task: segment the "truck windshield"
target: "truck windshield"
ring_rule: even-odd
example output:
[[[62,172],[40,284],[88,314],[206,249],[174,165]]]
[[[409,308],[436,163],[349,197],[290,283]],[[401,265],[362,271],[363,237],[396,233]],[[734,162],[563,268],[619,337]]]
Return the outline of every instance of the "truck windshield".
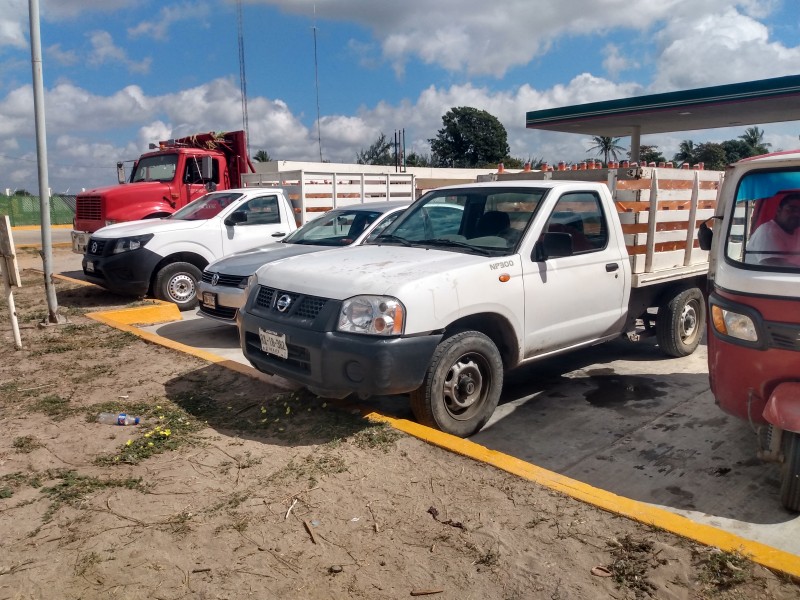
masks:
[[[235,201],[242,197],[242,193],[220,192],[215,192],[204,195],[185,206],[167,218],[175,220],[187,220],[191,221],[200,220],[206,220],[214,217],[221,211]]]
[[[178,154],[164,154],[162,155],[152,156],[141,158],[138,162],[130,180],[133,183],[147,181],[156,181],[163,182],[172,181],[175,175],[178,158]]]
[[[518,243],[546,193],[547,188],[488,187],[434,190],[419,200],[391,226],[375,239],[374,243],[396,244],[435,247],[439,249],[480,254],[502,255],[514,253]]]
[[[727,259],[753,269],[772,271],[800,271],[800,169],[785,170],[754,171],[744,176],[739,183],[730,227],[725,240],[725,251]]]
[[[345,246],[351,244],[377,219],[384,213],[374,210],[342,209],[331,211],[306,224],[285,239],[284,243],[332,246]]]

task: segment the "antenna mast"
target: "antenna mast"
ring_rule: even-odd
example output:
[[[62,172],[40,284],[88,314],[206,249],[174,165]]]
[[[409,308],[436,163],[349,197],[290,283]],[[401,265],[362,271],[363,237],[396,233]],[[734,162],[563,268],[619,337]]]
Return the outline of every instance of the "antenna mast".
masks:
[[[240,82],[242,113],[242,121],[246,139],[246,149],[247,155],[249,158],[249,147],[250,141],[247,102],[247,93],[243,33],[242,0],[237,0],[237,20]]]

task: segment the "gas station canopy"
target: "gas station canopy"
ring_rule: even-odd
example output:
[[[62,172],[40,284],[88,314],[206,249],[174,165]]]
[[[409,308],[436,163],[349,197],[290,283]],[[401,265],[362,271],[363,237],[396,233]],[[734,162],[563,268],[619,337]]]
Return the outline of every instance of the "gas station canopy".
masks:
[[[618,137],[657,133],[715,128],[800,120],[800,74],[763,80],[613,100],[528,112],[526,118],[526,128],[601,136]]]

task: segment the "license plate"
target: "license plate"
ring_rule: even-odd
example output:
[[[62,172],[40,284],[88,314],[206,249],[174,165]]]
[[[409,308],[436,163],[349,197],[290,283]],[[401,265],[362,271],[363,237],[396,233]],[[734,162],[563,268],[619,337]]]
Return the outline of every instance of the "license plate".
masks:
[[[87,233],[71,231],[72,245],[72,252],[80,254],[84,254],[90,237]]]
[[[261,348],[263,352],[277,356],[284,359],[288,358],[288,347],[287,349],[285,334],[279,334],[272,332],[263,330],[259,328],[259,335],[261,343]]]
[[[216,294],[208,292],[203,292],[202,297],[202,303],[207,307],[215,309],[217,306],[217,299]]]
[[[88,261],[86,264],[86,271],[88,272],[92,272],[92,274],[95,270],[94,264],[92,261]]]

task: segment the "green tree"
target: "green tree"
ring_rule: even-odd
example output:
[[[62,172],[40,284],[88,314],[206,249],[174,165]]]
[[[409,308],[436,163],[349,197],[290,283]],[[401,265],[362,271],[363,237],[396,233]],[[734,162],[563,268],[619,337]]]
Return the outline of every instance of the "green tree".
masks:
[[[385,134],[381,133],[378,137],[366,150],[362,149],[356,155],[356,164],[379,165],[393,165],[395,162],[392,150],[393,146],[392,142],[388,141]]]
[[[12,195],[17,196],[32,196],[32,195],[29,191],[25,189],[20,188],[15,190],[14,191]]]
[[[753,126],[746,129],[744,134],[739,136],[738,138],[747,144],[752,150],[751,156],[769,153],[770,143],[764,142],[764,131],[759,129],[757,126]]]
[[[696,148],[693,141],[688,139],[682,141],[679,146],[679,151],[674,156],[673,160],[677,163],[687,163],[691,165],[697,162],[695,158]]]
[[[257,162],[267,162],[271,161],[270,156],[266,150],[261,149],[257,151],[253,158]]]
[[[704,169],[715,170],[724,170],[728,162],[726,153],[724,147],[719,143],[708,142],[696,146],[696,157],[698,162],[704,162]]]
[[[405,164],[409,167],[433,167],[433,160],[429,154],[419,154],[415,152],[411,152],[407,154]]]
[[[724,141],[720,144],[726,152],[726,164],[731,164],[745,158],[759,154],[748,143],[741,139],[737,139],[733,140],[728,140]]]
[[[602,156],[605,164],[607,165],[610,157],[616,161],[621,153],[627,151],[627,149],[619,144],[620,138],[614,138],[610,136],[593,136],[591,140],[595,143],[587,151],[587,153],[595,151],[598,156]]]
[[[640,145],[639,162],[642,163],[648,163],[653,162],[657,163],[662,162],[666,162],[666,159],[656,145]]]
[[[431,145],[434,163],[439,166],[451,167],[472,168],[497,164],[509,155],[510,149],[507,142],[507,131],[496,117],[485,111],[470,107],[454,107],[442,117],[443,126],[437,133],[436,137],[428,140]]]

